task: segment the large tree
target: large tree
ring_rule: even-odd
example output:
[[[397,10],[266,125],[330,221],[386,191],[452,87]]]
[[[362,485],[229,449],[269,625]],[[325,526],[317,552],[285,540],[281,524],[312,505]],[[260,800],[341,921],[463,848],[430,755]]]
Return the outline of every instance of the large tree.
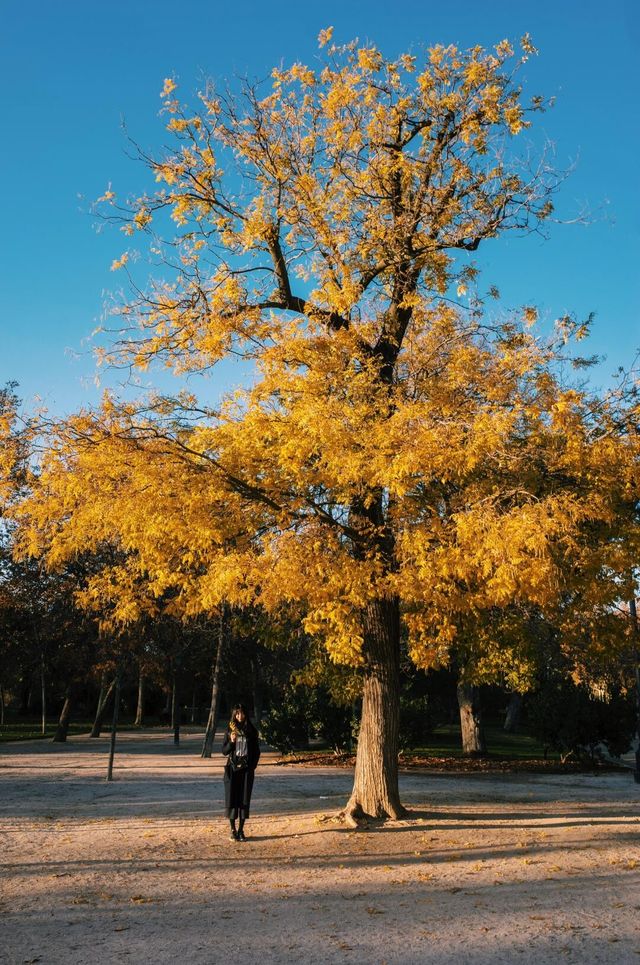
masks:
[[[157,595],[172,591],[184,612],[211,612],[226,602],[275,610],[287,601],[305,610],[304,629],[322,641],[334,661],[359,668],[363,681],[362,719],[349,815],[401,816],[397,771],[400,622],[406,620],[411,658],[422,668],[446,662],[462,623],[490,609],[521,601],[542,607],[556,604],[573,533],[610,513],[606,487],[615,477],[609,461],[615,458],[622,484],[634,488],[635,440],[616,431],[612,406],[560,385],[554,371],[559,347],[540,344],[528,330],[534,310],[499,324],[491,321],[479,296],[469,252],[504,232],[534,230],[549,213],[555,180],[542,159],[531,166],[511,144],[543,101],[523,102],[516,71],[534,50],[525,36],[519,60],[505,40],[492,51],[436,47],[389,62],[372,46],[330,47],[322,66],[275,69],[268,89],[248,84],[225,95],[208,86],[194,112],[180,106],[173,81],[165,81],[163,101],[175,147],[156,159],[140,154],[161,186],[127,202],[105,193],[106,214],[131,235],[147,233],[164,275],[142,286],[130,250],[113,264],[131,274],[131,296],[121,308],[124,327],[104,353],[111,363],[145,369],[160,362],[179,374],[208,374],[219,361],[240,355],[254,364],[254,384],[212,407],[209,389],[124,403],[108,396],[100,412],[81,414],[61,427],[42,470],[39,495],[27,508],[33,548],[56,562],[100,539],[118,542],[129,556],[116,578],[123,614],[127,608],[126,584],[142,574]]]

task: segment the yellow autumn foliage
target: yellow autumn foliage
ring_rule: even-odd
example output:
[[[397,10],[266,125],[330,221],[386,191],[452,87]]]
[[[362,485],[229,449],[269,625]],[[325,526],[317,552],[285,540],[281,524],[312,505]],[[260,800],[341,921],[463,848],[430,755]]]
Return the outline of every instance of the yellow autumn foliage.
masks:
[[[173,148],[149,164],[157,187],[132,202],[128,224],[146,231],[165,213],[176,226],[169,272],[122,306],[122,336],[106,348],[106,360],[143,370],[163,365],[180,374],[210,373],[221,359],[239,356],[255,365],[255,381],[211,407],[202,396],[155,396],[129,405],[106,396],[102,409],[70,418],[53,433],[33,495],[17,509],[23,551],[45,556],[51,567],[102,544],[116,547],[126,560],[90,580],[84,602],[112,598],[114,620],[133,621],[158,598],[170,599],[173,612],[189,616],[230,603],[273,611],[290,602],[302,608],[305,630],[323,641],[331,660],[354,667],[376,667],[372,614],[379,603],[402,607],[411,657],[420,668],[445,663],[475,620],[478,672],[526,675],[527,653],[490,630],[495,611],[532,607],[555,615],[578,589],[589,608],[606,608],[638,553],[638,528],[619,509],[638,499],[638,436],[621,399],[594,399],[558,379],[558,345],[545,343],[534,333],[535,309],[498,324],[474,295],[469,311],[453,307],[453,293],[474,294],[477,269],[461,256],[506,230],[529,228],[549,216],[554,183],[545,170],[526,178],[505,148],[543,102],[525,103],[513,74],[535,48],[526,37],[519,62],[507,41],[492,50],[436,47],[389,61],[373,46],[327,46],[320,69],[299,64],[275,70],[267,89],[247,85],[235,102],[206,90],[196,111],[178,103],[173,80],[165,81],[163,96]],[[583,573],[592,578],[587,601]]]

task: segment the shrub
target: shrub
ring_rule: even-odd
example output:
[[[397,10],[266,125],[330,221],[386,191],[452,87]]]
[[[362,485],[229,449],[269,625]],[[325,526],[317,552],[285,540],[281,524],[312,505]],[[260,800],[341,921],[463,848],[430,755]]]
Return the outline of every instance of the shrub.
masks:
[[[263,718],[261,724],[261,734],[265,741],[282,753],[287,753],[296,749],[304,749],[308,747],[310,733],[314,723],[314,715],[310,714],[309,699],[309,693],[306,688],[291,688],[284,692],[282,698]]]
[[[400,713],[399,747],[403,751],[422,745],[426,741],[433,731],[434,725],[431,713],[430,699],[426,696],[415,698],[401,698]]]
[[[551,749],[559,751],[563,760],[573,755],[582,760],[596,761],[605,758],[605,752],[614,757],[626,752],[631,745],[636,725],[636,710],[633,695],[622,693],[619,687],[612,686],[607,697],[602,699],[596,696],[584,685],[575,685],[571,680],[551,678],[529,700],[529,717],[532,733],[543,745],[546,753]]]
[[[308,748],[310,736],[317,736],[327,743],[335,752],[350,751],[354,736],[351,706],[338,706],[331,699],[325,688],[298,686],[288,688],[277,705],[273,707],[263,719],[261,729],[264,739],[282,753]]]

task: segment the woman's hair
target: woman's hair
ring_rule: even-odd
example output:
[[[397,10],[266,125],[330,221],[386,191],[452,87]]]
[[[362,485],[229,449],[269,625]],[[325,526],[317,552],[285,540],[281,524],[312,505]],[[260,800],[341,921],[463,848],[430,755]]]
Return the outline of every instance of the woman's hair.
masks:
[[[240,726],[236,719],[236,715],[238,711],[243,711],[245,719],[241,727],[246,731],[250,731],[254,729],[254,726],[250,720],[246,706],[242,703],[237,703],[232,708],[229,727],[229,731],[233,731]]]

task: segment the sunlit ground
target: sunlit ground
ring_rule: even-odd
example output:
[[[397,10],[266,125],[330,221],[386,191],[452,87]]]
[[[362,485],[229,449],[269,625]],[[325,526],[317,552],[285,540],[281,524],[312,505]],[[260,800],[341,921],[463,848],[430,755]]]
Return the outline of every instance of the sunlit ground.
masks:
[[[66,746],[40,742],[0,747],[0,961],[11,963],[181,962],[250,964],[303,962],[404,963],[628,962],[640,961],[640,788],[629,775],[512,775],[411,773],[402,776],[402,796],[411,810],[409,819],[363,832],[347,832],[333,817],[347,796],[352,774],[347,770],[277,767],[275,755],[265,754],[257,776],[247,843],[230,843],[222,813],[222,757],[201,761],[197,736],[190,736],[176,750],[165,735],[127,735],[121,740],[113,784],[105,784],[106,741],[75,738]]]

